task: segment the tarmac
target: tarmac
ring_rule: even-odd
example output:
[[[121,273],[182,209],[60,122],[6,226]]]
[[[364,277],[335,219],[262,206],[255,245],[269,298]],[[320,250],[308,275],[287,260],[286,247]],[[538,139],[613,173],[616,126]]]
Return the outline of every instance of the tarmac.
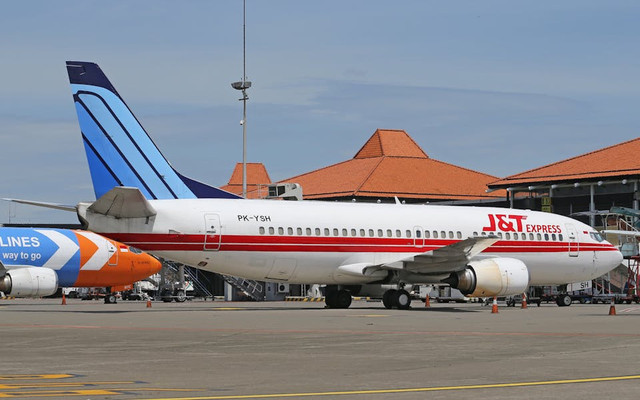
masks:
[[[323,302],[252,302],[190,301],[183,303],[154,303],[120,301],[116,304],[68,299],[65,306],[57,299],[32,300],[28,299],[0,300],[0,398],[95,399],[401,399],[537,399],[582,398],[637,399],[640,393],[640,304],[616,305],[617,316],[608,315],[609,305],[576,304],[562,308],[550,303],[524,309],[501,306],[497,315],[481,304],[435,304],[428,308],[416,300],[410,310],[386,310],[379,301],[355,301],[349,310],[324,309]]]

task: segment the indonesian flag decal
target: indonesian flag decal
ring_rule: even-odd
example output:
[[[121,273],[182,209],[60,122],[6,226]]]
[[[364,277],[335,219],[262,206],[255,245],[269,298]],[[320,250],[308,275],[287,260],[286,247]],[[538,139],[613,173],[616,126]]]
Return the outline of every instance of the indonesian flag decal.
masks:
[[[120,252],[128,252],[129,250],[128,246],[124,245],[120,245]]]

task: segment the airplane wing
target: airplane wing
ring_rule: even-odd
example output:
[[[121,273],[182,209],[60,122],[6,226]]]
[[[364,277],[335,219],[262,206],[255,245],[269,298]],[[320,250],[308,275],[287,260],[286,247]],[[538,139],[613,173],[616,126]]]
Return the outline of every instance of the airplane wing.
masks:
[[[435,274],[455,272],[465,268],[469,260],[477,255],[498,241],[499,237],[475,237],[463,240],[459,242],[402,260],[405,269],[411,272],[421,274]]]
[[[138,188],[130,187],[114,187],[88,207],[87,210],[96,213],[119,218],[137,218],[150,217],[156,215],[156,211],[153,207],[147,200]]]
[[[341,272],[357,276],[366,276],[383,278],[388,270],[405,270],[413,273],[430,275],[447,274],[461,270],[463,270],[471,259],[501,239],[495,236],[471,237],[459,242],[407,258],[400,259],[396,261],[389,262],[379,265],[373,265],[369,263],[358,263],[342,265],[338,267]]]

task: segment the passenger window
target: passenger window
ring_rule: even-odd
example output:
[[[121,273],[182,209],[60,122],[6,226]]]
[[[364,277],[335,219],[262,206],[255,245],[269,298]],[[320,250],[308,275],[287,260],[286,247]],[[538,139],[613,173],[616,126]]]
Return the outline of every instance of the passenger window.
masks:
[[[321,234],[321,232],[320,228],[315,228],[315,234],[316,236],[320,236]]]
[[[433,231],[433,236],[434,238],[438,238],[438,233],[437,231]]]
[[[348,230],[345,228],[343,228],[342,231],[342,236],[346,237],[347,235],[348,237]]]
[[[307,236],[311,236],[312,232],[310,227],[309,229],[307,226],[306,230],[306,234]]]
[[[540,233],[538,233],[536,234],[536,238],[538,241],[542,240],[542,237]]]
[[[533,233],[529,233],[529,240],[533,241],[534,240],[534,236]]]
[[[425,236],[424,237],[428,239],[429,237],[430,239],[430,231],[426,231],[424,232]]]
[[[373,229],[369,229],[368,231],[369,237],[374,237],[374,231]]]
[[[476,237],[478,236],[478,233],[477,232],[473,232],[473,236]]]
[[[510,240],[511,238],[510,233],[506,232],[508,233],[505,233],[505,238],[506,240]]]
[[[521,233],[521,238],[522,240],[526,240],[526,235],[525,233]],[[532,239],[532,234],[531,237]]]
[[[359,232],[361,237],[365,237],[365,231],[364,229],[360,229],[360,230]]]
[[[406,236],[407,238],[411,238],[412,236],[411,232],[410,230],[406,230]]]
[[[278,234],[280,235],[284,235],[284,228],[280,227],[278,227]]]
[[[458,239],[462,239],[462,234],[459,230],[457,233],[457,237]]]
[[[337,237],[338,235],[339,237],[339,230],[336,228],[334,228],[333,231],[333,235]]]
[[[356,229],[352,228],[351,231],[351,236],[353,237],[357,236],[357,232]]]
[[[453,231],[449,231],[449,238],[452,239],[454,238],[454,235]]]
[[[330,232],[329,228],[324,228],[324,235],[326,236],[330,236]]]
[[[392,237],[392,231],[391,229],[387,229],[386,233],[387,235],[387,237]]]
[[[544,235],[544,239],[545,241],[549,241],[549,234],[545,233]]]
[[[415,235],[416,233],[416,238],[421,238],[421,232],[420,230],[416,230]]]
[[[441,238],[444,238],[442,239],[446,238],[446,232],[444,231],[439,232],[441,233]]]
[[[268,230],[269,228],[269,233],[270,235],[274,235],[275,233],[275,231],[273,227],[269,227]]]
[[[556,234],[553,234],[551,235],[552,241],[556,241]]]
[[[563,235],[561,234],[558,235],[559,241],[563,241]]]
[[[298,227],[296,229],[297,235],[301,236],[303,234],[302,232],[302,228]]]
[[[396,237],[400,238],[401,236],[401,232],[400,230],[396,230]]]
[[[263,227],[259,227],[259,233],[262,235],[266,234],[265,233],[265,228]]]
[[[288,227],[287,230],[287,234],[291,236],[292,234],[293,236],[293,229],[292,227]]]
[[[497,234],[498,238],[502,239],[502,232],[498,232]]]
[[[377,232],[378,237],[383,237],[383,231],[382,229],[378,229]]]

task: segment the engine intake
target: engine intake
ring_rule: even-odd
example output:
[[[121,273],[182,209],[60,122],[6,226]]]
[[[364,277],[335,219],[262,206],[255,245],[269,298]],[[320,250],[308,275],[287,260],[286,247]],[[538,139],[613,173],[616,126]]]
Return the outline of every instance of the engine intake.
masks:
[[[522,294],[525,291],[529,283],[530,278],[528,270],[525,264],[521,260],[510,258],[493,258],[470,262],[466,269],[451,274],[451,276],[443,281],[444,282],[459,290],[465,295],[473,297],[483,297]]]
[[[23,268],[13,269],[7,272],[4,276],[0,277],[0,291],[16,297],[37,297],[48,296],[54,294],[58,287],[58,277],[54,270],[47,268]]]

